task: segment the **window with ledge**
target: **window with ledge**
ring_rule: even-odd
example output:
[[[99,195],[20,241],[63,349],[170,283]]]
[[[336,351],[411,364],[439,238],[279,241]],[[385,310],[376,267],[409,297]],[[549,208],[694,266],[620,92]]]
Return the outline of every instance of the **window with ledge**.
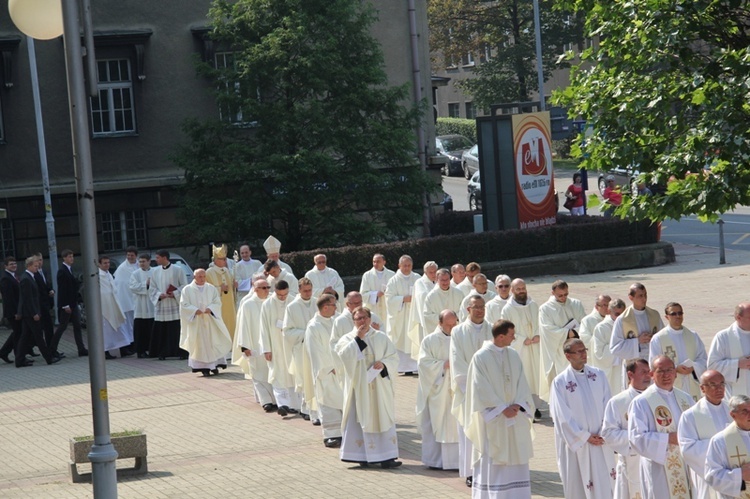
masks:
[[[9,219],[0,219],[0,250],[4,256],[11,256],[15,255],[15,247],[12,221]]]
[[[459,103],[448,103],[448,116],[452,118],[459,118],[460,116],[460,110]]]
[[[238,103],[241,99],[241,87],[240,82],[233,79],[235,71],[236,65],[235,57],[233,52],[217,52],[214,56],[215,67],[221,74],[219,81],[222,88],[219,90],[225,90],[224,97],[220,96],[218,104],[219,110],[220,120],[236,125],[247,124],[243,116],[243,112]]]
[[[90,98],[92,130],[93,136],[109,136],[121,134],[129,135],[136,132],[135,112],[133,94],[133,86],[130,59],[97,60],[97,76],[98,98]]]
[[[101,213],[101,228],[103,248],[104,251],[112,251],[123,250],[129,246],[144,247],[148,247],[147,242],[147,232],[145,211],[141,210],[133,211],[121,211],[105,212]]]
[[[475,119],[476,117],[476,111],[473,102],[466,102],[465,105],[465,114],[467,119]]]

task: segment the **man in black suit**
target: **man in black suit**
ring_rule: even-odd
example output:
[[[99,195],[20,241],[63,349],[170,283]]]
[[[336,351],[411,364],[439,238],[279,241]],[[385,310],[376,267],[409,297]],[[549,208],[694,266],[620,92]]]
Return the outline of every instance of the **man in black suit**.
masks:
[[[15,273],[17,269],[17,260],[13,257],[7,257],[4,262],[4,270],[0,279],[0,294],[2,295],[3,307],[3,316],[11,329],[11,334],[0,349],[0,358],[7,363],[11,362],[8,356],[14,349],[18,343],[21,333],[21,323],[20,316],[17,316],[19,295],[19,285]]]
[[[39,290],[39,300],[41,315],[41,325],[43,332],[45,341],[48,347],[52,347],[54,339],[54,325],[51,316],[51,312],[54,302],[54,292],[51,280],[47,279],[43,272],[43,258],[40,252],[34,255],[37,261],[37,271],[33,274]],[[64,357],[64,354],[59,353],[56,349],[52,349],[52,353],[57,356]]]
[[[15,352],[15,367],[23,367],[31,365],[31,362],[27,361],[23,353],[29,351],[32,344],[36,344],[45,360],[49,365],[58,362],[60,357],[55,356],[44,341],[41,323],[41,315],[43,311],[40,306],[39,297],[40,293],[34,275],[37,270],[38,259],[35,255],[26,259],[25,263],[26,269],[19,282],[19,298],[17,315],[21,316],[22,326],[22,333]]]
[[[58,317],[59,325],[54,334],[52,345],[52,351],[56,352],[61,338],[69,323],[73,323],[74,337],[77,347],[79,356],[88,356],[88,351],[83,342],[80,318],[80,312],[77,299],[79,284],[72,271],[72,266],[74,262],[74,255],[72,250],[66,249],[61,252],[63,263],[57,273],[58,299]]]

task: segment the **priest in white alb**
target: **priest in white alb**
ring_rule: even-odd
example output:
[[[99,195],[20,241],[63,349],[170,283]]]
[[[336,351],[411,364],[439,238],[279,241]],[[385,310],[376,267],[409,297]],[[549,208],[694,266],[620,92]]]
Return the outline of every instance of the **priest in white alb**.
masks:
[[[579,338],[573,338],[566,341],[563,346],[565,356],[569,363],[568,367],[555,377],[551,386],[549,405],[554,424],[555,443],[558,465],[565,498],[603,499],[612,497],[616,477],[614,451],[601,434],[605,407],[610,398],[609,385],[603,372],[596,368],[586,365],[587,353],[585,346]]]
[[[716,495],[705,480],[705,465],[710,440],[716,434],[724,430],[732,421],[729,412],[729,407],[724,399],[725,391],[724,377],[718,371],[708,370],[702,373],[700,379],[700,387],[703,397],[693,406],[683,413],[678,428],[678,439],[682,455],[689,468],[694,488],[693,499],[715,499]]]
[[[486,306],[496,297],[496,293],[493,290],[489,289],[489,284],[485,274],[479,273],[473,277],[473,289],[468,295],[464,297],[458,310],[459,316],[459,322],[465,320],[468,315],[467,310],[470,296],[475,295],[481,296],[485,301]]]
[[[311,281],[313,288],[312,298],[315,299],[319,296],[324,293],[333,295],[337,297],[338,309],[342,310],[345,292],[344,283],[336,270],[327,266],[327,256],[324,254],[318,254],[314,256],[314,267],[304,275]]]
[[[444,310],[451,310],[458,314],[460,306],[464,299],[463,293],[456,288],[450,285],[451,276],[448,269],[439,269],[436,274],[437,280],[437,284],[426,296],[423,308],[423,318],[422,323],[426,334],[434,332],[438,325],[440,313]]]
[[[373,267],[363,274],[359,292],[363,296],[364,306],[375,312],[380,317],[387,317],[385,292],[388,281],[396,274],[385,266],[386,262],[385,258],[382,254],[378,253],[373,256]],[[382,331],[387,333],[387,329],[381,329]],[[387,326],[384,323],[383,327]]]
[[[718,332],[713,339],[708,354],[708,368],[721,372],[725,379],[728,394],[750,394],[750,302],[742,302],[736,306],[734,313],[734,323],[728,328]]]
[[[567,339],[578,337],[577,328],[585,315],[585,311],[580,301],[568,296],[569,292],[568,284],[562,280],[557,280],[552,285],[552,293],[549,299],[539,307],[539,326],[541,353],[541,370],[539,393],[541,399],[548,401],[551,383],[555,376],[566,370],[569,364],[563,351],[563,345]]]
[[[495,288],[497,292],[493,298],[489,300],[485,300],[486,308],[486,320],[492,324],[502,318],[502,310],[511,298],[511,278],[507,275],[501,274],[496,277],[495,282]]]
[[[693,405],[694,401],[690,395],[674,387],[676,373],[673,361],[664,355],[654,358],[650,364],[653,384],[633,400],[628,411],[628,431],[630,444],[640,455],[641,493],[642,499],[691,499],[691,483],[687,468],[680,450],[677,433],[681,415]]]
[[[511,321],[515,326],[515,338],[511,346],[520,356],[527,382],[534,398],[535,408],[534,419],[541,419],[541,414],[539,407],[541,400],[538,396],[541,354],[540,349],[540,339],[538,325],[539,305],[528,296],[526,285],[524,279],[516,278],[511,282],[511,295],[501,313],[501,318]]]
[[[408,327],[407,334],[411,343],[411,357],[416,361],[419,355],[419,349],[422,340],[426,334],[430,334],[431,331],[425,330],[423,313],[424,305],[427,295],[436,285],[438,265],[433,261],[427,261],[423,267],[424,275],[417,279],[414,285],[414,291],[412,297],[412,304],[408,321]]]
[[[356,462],[365,468],[371,464],[379,464],[385,469],[401,466],[401,462],[397,460],[399,453],[395,419],[395,405],[392,376],[398,365],[398,357],[395,347],[386,334],[371,327],[370,310],[363,307],[353,311],[355,328],[340,339],[335,348],[335,352],[341,360],[344,370],[344,386],[343,431],[340,454],[341,461]]]
[[[457,263],[450,267],[452,276],[451,285],[457,287],[464,295],[468,295],[473,288],[471,278],[467,274],[466,270],[463,264]]]
[[[469,317],[454,328],[451,334],[450,356],[451,386],[453,393],[452,413],[459,422],[459,476],[466,479],[467,486],[471,487],[473,478],[472,443],[465,435],[465,429],[468,422],[464,420],[465,410],[465,395],[467,388],[469,365],[473,356],[486,341],[492,341],[492,325],[485,320],[485,302],[480,296],[472,296],[468,309]]]
[[[301,401],[301,414],[305,420],[317,419],[317,413],[306,398],[305,393],[313,394],[313,382],[310,370],[304,368],[304,343],[305,333],[308,323],[316,313],[316,299],[312,299],[313,291],[313,286],[310,280],[302,277],[299,281],[299,293],[287,306],[282,327],[282,334],[284,338],[288,372],[293,376],[295,389]]]
[[[248,244],[241,244],[239,251],[239,259],[236,263],[233,269],[236,287],[236,304],[238,308],[243,298],[249,294],[252,289],[252,276],[263,270],[263,264],[258,260],[251,258],[252,253]]]
[[[474,445],[472,498],[510,499],[531,498],[529,461],[533,454],[532,440],[533,432],[532,427],[534,408],[531,392],[523,372],[523,366],[519,356],[510,346],[514,338],[514,324],[502,318],[492,326],[493,341],[485,343],[473,357],[469,367],[465,407],[466,435]]]
[[[181,324],[180,347],[189,353],[188,364],[194,372],[201,372],[203,376],[207,377],[211,374],[217,375],[219,368],[226,369],[225,355],[232,349],[232,339],[222,319],[222,305],[217,288],[207,282],[205,269],[197,269],[194,273],[194,279],[191,283],[184,287],[180,296],[180,314]]]
[[[704,344],[698,334],[683,326],[684,314],[682,306],[675,302],[669,302],[665,308],[665,317],[668,322],[667,326],[652,337],[649,347],[649,359],[663,354],[671,358],[676,365],[677,377],[675,386],[688,393],[697,401],[701,396],[702,391],[700,387],[699,378],[707,368],[707,356]]]
[[[451,411],[453,394],[450,379],[450,353],[451,333],[457,322],[457,316],[453,310],[443,310],[439,315],[439,323],[435,331],[427,335],[422,342],[418,359],[419,379],[416,402],[416,415],[417,427],[422,436],[422,463],[430,468],[451,470],[458,469],[458,423]]]
[[[289,285],[289,302],[297,295],[299,287],[298,281],[296,277],[283,267],[282,267],[278,261],[269,259],[265,263],[263,268],[268,282],[273,288],[276,281],[283,280]]]
[[[320,418],[322,429],[324,446],[331,448],[336,448],[340,447],[342,439],[341,425],[343,404],[342,373],[338,372],[333,358],[335,354],[330,347],[330,339],[333,328],[333,317],[336,312],[336,301],[334,296],[324,293],[316,301],[317,312],[307,324],[304,343],[305,353],[308,359],[314,386],[315,401]]]
[[[649,363],[644,359],[639,357],[627,361],[625,368],[628,380],[628,388],[612,397],[607,404],[605,410],[601,435],[608,444],[617,454],[617,460],[614,499],[640,499],[640,457],[630,444],[628,436],[628,408],[633,399],[645,390],[651,382]]]
[[[133,330],[121,310],[115,294],[115,284],[113,276],[109,272],[110,258],[102,255],[99,259],[99,277],[103,327],[102,331],[105,354],[106,359],[115,358],[110,351],[119,350],[121,358],[132,354],[127,348],[133,341]]]
[[[269,295],[270,286],[265,279],[257,279],[253,284],[253,293],[241,302],[236,319],[236,330],[234,338],[232,361],[233,365],[239,365],[246,378],[252,379],[256,401],[261,405],[265,412],[273,412],[278,409],[273,392],[273,388],[269,381],[269,369],[261,348],[261,329],[260,325],[261,307]]]
[[[613,355],[610,348],[610,342],[614,323],[617,318],[625,309],[625,304],[623,300],[616,298],[609,302],[608,307],[608,313],[607,317],[596,325],[591,342],[590,355],[590,365],[598,368],[605,372],[613,395],[618,393],[623,390],[623,379],[623,360],[618,357]]]
[[[647,306],[647,292],[645,286],[641,283],[635,283],[630,286],[628,296],[631,303],[615,321],[610,342],[610,349],[613,355],[621,359],[629,359],[637,357],[649,359],[649,344],[653,336],[664,327],[659,312]]]
[[[412,374],[417,372],[416,360],[411,357],[412,341],[408,335],[415,284],[419,280],[420,276],[412,271],[413,262],[410,256],[404,255],[399,258],[399,269],[389,281],[386,290],[387,326],[388,336],[397,349],[399,360],[397,372],[407,374]]]
[[[283,336],[283,322],[288,304],[289,284],[283,280],[278,280],[274,283],[272,296],[265,300],[261,307],[260,324],[260,349],[268,363],[269,371],[268,381],[271,383],[278,408],[277,413],[282,417],[299,412],[301,401],[295,390],[295,379],[288,369],[291,352],[286,353],[286,343]]]
[[[733,422],[710,440],[706,457],[705,472],[706,481],[718,495],[720,499],[740,498],[749,499],[750,493],[750,397],[741,393],[730,398],[728,406]]]
[[[603,321],[608,314],[608,305],[612,298],[608,295],[600,295],[596,298],[593,310],[581,320],[580,327],[578,331],[580,339],[583,341],[587,349],[591,350],[591,342],[596,325]]]
[[[133,329],[134,323],[135,297],[129,286],[131,275],[138,269],[137,252],[137,248],[133,246],[126,247],[126,260],[120,263],[117,267],[114,273],[115,294],[119,305],[131,329]]]

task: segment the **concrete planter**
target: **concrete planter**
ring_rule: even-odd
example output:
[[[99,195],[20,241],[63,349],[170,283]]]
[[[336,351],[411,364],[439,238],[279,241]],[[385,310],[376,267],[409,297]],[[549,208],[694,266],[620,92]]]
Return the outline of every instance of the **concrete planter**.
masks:
[[[146,434],[135,434],[137,435],[117,436],[111,437],[111,441],[118,454],[117,459],[122,459],[135,458],[135,464],[133,468],[118,469],[117,472],[118,477],[138,475],[146,474],[148,472],[147,461],[147,438]],[[79,483],[91,481],[91,473],[79,474],[77,468],[77,464],[90,462],[88,456],[94,443],[93,440],[80,440],[70,439],[70,470],[73,483]]]

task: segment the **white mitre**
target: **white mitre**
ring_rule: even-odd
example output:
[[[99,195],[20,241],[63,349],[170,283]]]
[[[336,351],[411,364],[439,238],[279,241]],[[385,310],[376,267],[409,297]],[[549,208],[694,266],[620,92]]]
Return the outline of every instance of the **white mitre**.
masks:
[[[267,254],[280,253],[281,243],[278,239],[271,235],[264,241],[263,246]]]

